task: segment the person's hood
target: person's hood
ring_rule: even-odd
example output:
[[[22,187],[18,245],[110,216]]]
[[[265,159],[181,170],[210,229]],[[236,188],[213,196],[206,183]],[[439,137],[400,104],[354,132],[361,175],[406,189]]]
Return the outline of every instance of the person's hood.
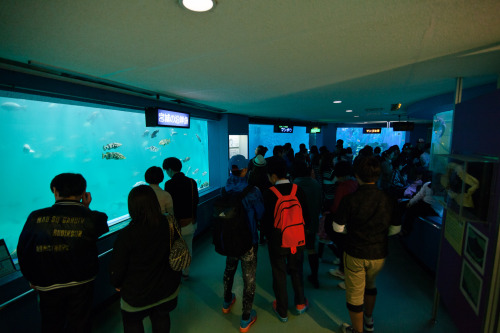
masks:
[[[225,190],[229,193],[230,192],[240,192],[244,190],[248,185],[247,181],[245,177],[237,177],[233,175],[230,175],[225,186]]]

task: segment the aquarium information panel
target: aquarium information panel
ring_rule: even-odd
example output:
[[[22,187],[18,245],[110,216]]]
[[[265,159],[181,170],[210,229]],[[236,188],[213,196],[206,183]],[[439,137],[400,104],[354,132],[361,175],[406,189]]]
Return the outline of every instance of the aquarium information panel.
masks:
[[[186,113],[156,108],[147,108],[145,113],[146,117],[146,126],[149,127],[163,126],[166,127],[190,128],[190,114]]]

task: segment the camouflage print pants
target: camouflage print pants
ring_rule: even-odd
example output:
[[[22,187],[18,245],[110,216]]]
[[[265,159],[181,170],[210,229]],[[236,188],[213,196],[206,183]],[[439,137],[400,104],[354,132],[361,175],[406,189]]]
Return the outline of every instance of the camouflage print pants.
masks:
[[[255,294],[256,286],[257,251],[258,246],[256,243],[250,250],[240,257],[227,257],[226,262],[226,266],[223,279],[224,287],[224,301],[230,301],[232,296],[232,290],[235,274],[238,266],[238,262],[241,261],[242,275],[244,285],[243,292],[243,318],[249,316],[251,311]]]

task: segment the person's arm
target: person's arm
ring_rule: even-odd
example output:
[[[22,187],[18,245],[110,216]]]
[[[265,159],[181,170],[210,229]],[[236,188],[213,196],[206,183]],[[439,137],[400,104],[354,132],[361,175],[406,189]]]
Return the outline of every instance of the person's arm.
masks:
[[[401,230],[401,217],[399,213],[398,204],[397,200],[392,198],[390,198],[388,203],[392,206],[391,215],[387,217],[390,219],[391,223],[388,230],[388,236],[399,234]]]
[[[193,213],[193,217],[196,221],[197,215],[197,209],[199,201],[199,194],[196,182],[193,179],[192,182],[192,198],[193,202],[192,205]]]
[[[124,235],[118,235],[113,247],[112,255],[109,266],[110,277],[110,281],[117,291],[120,291],[127,272],[130,258],[129,253],[127,246],[128,241],[127,243],[123,238]]]
[[[310,216],[308,204],[306,198],[305,193],[301,188],[301,187],[295,184],[297,187],[297,191],[296,196],[299,201],[302,208],[302,213],[306,227],[310,225],[311,223],[311,216]]]
[[[170,194],[171,193],[166,192],[166,204],[165,208],[167,213],[173,216],[174,216],[174,213],[173,200]]]
[[[346,222],[348,218],[348,206],[347,202],[343,197],[340,202],[339,207],[336,213],[335,214],[331,214],[329,215],[333,217],[330,217],[332,225],[333,231],[339,233],[346,234],[347,232],[346,226]]]

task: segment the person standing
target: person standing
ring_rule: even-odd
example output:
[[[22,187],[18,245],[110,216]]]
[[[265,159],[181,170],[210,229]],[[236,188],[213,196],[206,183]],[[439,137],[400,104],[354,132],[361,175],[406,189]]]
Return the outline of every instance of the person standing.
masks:
[[[346,233],[344,261],[344,268],[347,306],[352,324],[343,323],[341,332],[360,333],[364,330],[370,332],[374,330],[373,312],[377,295],[376,278],[383,266],[388,252],[388,236],[399,233],[401,228],[399,219],[397,215],[397,205],[396,201],[379,189],[375,184],[381,173],[380,163],[374,156],[360,158],[354,167],[354,172],[359,185],[358,190],[345,196],[341,201],[332,223],[333,231],[341,233]]]
[[[145,173],[145,180],[154,191],[156,195],[160,205],[162,213],[165,214],[167,213],[174,216],[173,201],[171,195],[166,191],[162,190],[159,185],[164,179],[164,175],[162,169],[156,166],[154,166],[147,169]]]
[[[273,284],[273,289],[276,299],[273,303],[273,309],[277,315],[279,320],[283,322],[288,322],[288,313],[287,273],[291,276],[293,290],[295,294],[294,301],[297,314],[301,314],[308,310],[308,303],[304,294],[303,271],[303,250],[304,246],[297,247],[295,253],[292,253],[291,249],[282,247],[282,237],[281,230],[274,227],[274,213],[278,198],[272,190],[268,189],[263,193],[265,210],[264,215],[262,220],[261,231],[264,232],[268,241],[268,250],[272,270]],[[286,163],[282,158],[276,157],[272,157],[267,160],[269,178],[274,187],[283,195],[291,194],[294,187],[297,187],[296,196],[302,208],[302,212],[306,227],[309,223],[309,216],[305,194],[302,189],[295,184],[291,184],[287,177],[287,170]]]
[[[305,231],[306,241],[306,246],[311,273],[308,277],[309,282],[311,282],[316,289],[319,288],[318,272],[319,268],[319,257],[315,247],[316,243],[316,236],[318,232],[319,224],[319,217],[321,212],[322,202],[322,189],[320,184],[316,180],[312,178],[312,168],[307,165],[305,161],[296,159],[293,166],[294,178],[294,183],[298,185],[305,193],[306,197],[309,214],[310,214],[309,219],[310,222],[307,226]]]
[[[121,295],[120,303],[123,324],[125,333],[144,332],[143,318],[150,317],[153,332],[169,332],[171,323],[169,314],[177,305],[177,298],[179,291],[181,272],[173,271],[169,263],[170,245],[173,241],[170,237],[170,228],[166,216],[162,214],[160,206],[153,189],[146,185],[140,185],[131,190],[128,197],[128,206],[131,222],[119,232],[115,242],[109,267],[111,283]]]
[[[96,244],[99,237],[109,231],[106,214],[101,212],[89,210],[89,206],[92,200],[91,194],[86,191],[86,180],[81,174],[63,173],[54,177],[50,184],[50,188],[55,198],[55,204],[50,207],[34,211],[29,216],[20,235],[17,250],[20,268],[25,278],[30,282],[30,286],[37,291],[42,322],[42,332],[91,332],[91,311],[94,288],[94,282],[98,269],[98,253]]]
[[[262,195],[259,189],[255,186],[251,186],[252,188],[245,191],[246,195],[241,199],[246,212],[248,226],[252,235],[252,246],[248,251],[239,257],[226,256],[226,265],[223,279],[224,285],[224,299],[222,309],[223,313],[229,313],[236,299],[236,297],[232,290],[235,274],[240,260],[244,285],[243,292],[243,305],[242,316],[240,324],[240,332],[247,332],[251,326],[256,321],[257,317],[256,311],[252,309],[256,286],[257,253],[259,238],[257,230],[257,225],[264,212],[264,207]],[[227,180],[222,196],[232,196],[237,195],[245,190],[249,186],[246,179],[248,161],[243,155],[234,155],[229,162],[229,167],[231,174]]]
[[[197,209],[199,198],[198,188],[194,179],[187,177],[181,171],[182,167],[182,163],[178,158],[170,157],[163,161],[163,168],[167,174],[171,179],[165,183],[165,190],[172,196],[174,211],[174,215],[181,228],[181,233],[183,238],[187,244],[192,257],[192,245],[194,234],[196,229],[195,226],[197,214]],[[186,280],[189,278],[189,267],[183,271],[182,277]]]

